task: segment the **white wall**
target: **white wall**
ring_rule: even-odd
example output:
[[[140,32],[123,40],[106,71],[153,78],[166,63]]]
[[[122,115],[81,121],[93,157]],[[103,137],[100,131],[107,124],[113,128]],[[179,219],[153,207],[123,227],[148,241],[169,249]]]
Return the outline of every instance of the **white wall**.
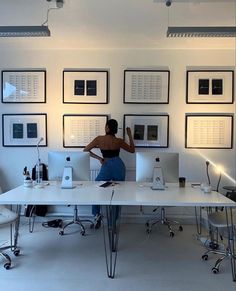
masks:
[[[42,160],[47,163],[47,151],[57,149],[62,149],[62,114],[108,114],[113,118],[117,119],[123,128],[123,114],[134,113],[168,113],[170,117],[169,147],[166,151],[180,152],[180,176],[186,176],[189,181],[206,181],[205,164],[206,158],[223,165],[227,173],[234,179],[236,178],[235,167],[236,163],[235,138],[234,133],[234,149],[222,150],[202,150],[198,151],[184,148],[185,126],[185,113],[235,113],[235,104],[213,105],[191,105],[185,103],[186,81],[186,69],[195,67],[202,68],[223,68],[235,70],[235,50],[196,50],[192,49],[186,50],[123,49],[97,50],[20,50],[16,48],[8,50],[4,49],[0,50],[0,69],[47,69],[47,104],[1,104],[0,113],[47,113],[48,123],[48,147],[40,149]],[[171,71],[170,92],[170,101],[168,105],[137,105],[123,104],[123,71],[128,68],[167,68]],[[69,68],[88,69],[109,69],[110,100],[108,105],[62,104],[62,71]],[[15,148],[3,147],[1,142],[0,149],[0,183],[4,191],[21,184],[22,184],[22,171],[24,166],[32,167],[36,163],[37,156],[35,148]],[[126,155],[126,166],[132,169],[135,165],[134,155]],[[221,185],[229,185],[233,182],[223,177]],[[122,129],[118,134],[122,137]]]

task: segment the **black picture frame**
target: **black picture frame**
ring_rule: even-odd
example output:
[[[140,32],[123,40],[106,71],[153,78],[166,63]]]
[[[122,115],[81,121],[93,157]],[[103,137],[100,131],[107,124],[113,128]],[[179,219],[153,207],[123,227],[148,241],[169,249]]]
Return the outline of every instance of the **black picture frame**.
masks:
[[[39,146],[42,147],[47,147],[47,113],[20,113],[18,114],[2,114],[2,143],[3,147],[35,147],[40,139],[43,138]]]
[[[109,95],[109,70],[71,70],[65,69],[63,72],[63,103],[74,104],[107,104]]]
[[[46,70],[26,70],[21,69],[17,70],[1,70],[1,102],[4,103],[46,103]]]
[[[234,118],[233,114],[218,114],[214,113],[210,114],[189,114],[191,113],[185,115],[185,148],[192,149],[232,149],[233,147]]]
[[[124,75],[123,98],[123,103],[130,104],[169,104],[170,79],[170,70],[160,70],[128,69],[124,71]]]
[[[123,118],[123,137],[126,142],[128,142],[128,138],[126,132],[126,127],[130,127],[132,132],[134,141],[135,147],[144,148],[169,148],[169,114],[162,114],[125,114]]]
[[[186,75],[186,103],[189,104],[233,104],[234,100],[234,70],[187,70]]]
[[[105,126],[108,120],[109,115],[105,114],[91,115],[93,114],[63,114],[63,148],[83,148],[95,138],[99,135],[104,135],[105,131]]]

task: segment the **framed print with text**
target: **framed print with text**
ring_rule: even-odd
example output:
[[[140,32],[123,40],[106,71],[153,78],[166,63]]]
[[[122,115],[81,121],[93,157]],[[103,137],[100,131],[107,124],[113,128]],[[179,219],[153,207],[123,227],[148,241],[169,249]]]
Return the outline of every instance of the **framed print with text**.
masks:
[[[43,147],[47,146],[47,115],[43,113],[39,114],[2,114],[2,143],[4,147],[35,147],[40,139],[40,138],[44,138],[43,139],[39,146]]]
[[[76,71],[72,71],[64,70],[63,73],[63,103],[67,103],[98,104],[108,104],[108,71],[84,71],[80,70]]]
[[[124,103],[149,104],[169,104],[169,89],[170,75],[170,71],[166,70],[124,70],[124,90],[123,95],[124,95],[123,99]]]
[[[1,97],[2,103],[46,103],[46,70],[3,70],[1,73]]]
[[[71,115],[67,114],[63,116],[63,147],[66,148],[81,147],[85,147],[89,143],[96,137],[99,135],[104,135],[105,130],[105,126],[108,119],[108,115]]]
[[[187,71],[187,86],[186,99],[186,103],[192,104],[204,104],[202,103],[209,104],[232,104],[234,100],[234,71],[230,70],[226,70],[212,71],[205,70],[203,71]]]
[[[233,115],[229,114],[186,114],[185,129],[185,148],[214,149],[229,149],[233,148]]]
[[[135,147],[166,148],[169,146],[169,115],[165,114],[161,115],[143,115],[129,114],[125,114],[124,117],[124,132],[123,132],[126,142],[128,142],[128,138],[126,134],[126,127],[130,127],[132,132],[134,141]]]

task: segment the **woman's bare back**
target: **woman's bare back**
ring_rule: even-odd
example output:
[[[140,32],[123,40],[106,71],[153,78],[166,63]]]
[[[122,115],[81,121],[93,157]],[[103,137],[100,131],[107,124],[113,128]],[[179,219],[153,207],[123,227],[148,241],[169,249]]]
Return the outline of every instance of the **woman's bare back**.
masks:
[[[103,136],[98,136],[97,139],[97,147],[104,150],[115,150],[120,149],[121,145],[121,139],[116,137],[113,135],[105,135]]]

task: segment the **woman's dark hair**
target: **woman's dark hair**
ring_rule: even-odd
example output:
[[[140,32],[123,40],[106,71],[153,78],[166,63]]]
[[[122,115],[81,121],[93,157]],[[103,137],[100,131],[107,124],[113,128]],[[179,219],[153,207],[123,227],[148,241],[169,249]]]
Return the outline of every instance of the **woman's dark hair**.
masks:
[[[108,126],[109,130],[108,134],[109,134],[113,135],[117,133],[118,129],[118,123],[115,119],[111,119],[107,121],[106,125]]]

